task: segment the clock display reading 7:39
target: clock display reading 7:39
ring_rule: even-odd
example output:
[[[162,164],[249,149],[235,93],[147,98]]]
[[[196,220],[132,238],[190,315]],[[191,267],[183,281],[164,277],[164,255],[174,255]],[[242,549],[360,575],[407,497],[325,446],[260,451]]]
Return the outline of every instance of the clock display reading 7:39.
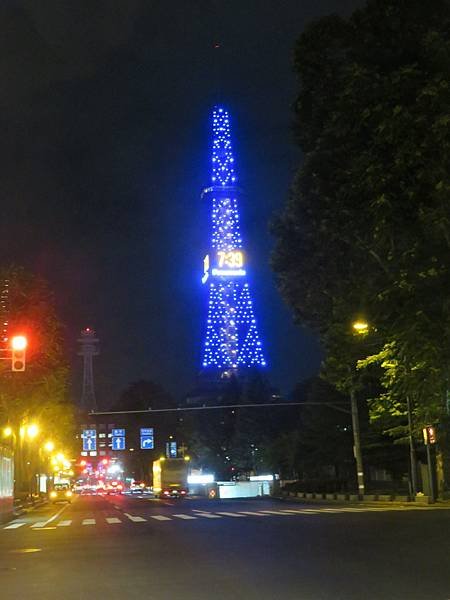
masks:
[[[243,252],[239,250],[233,250],[228,252],[222,251],[217,251],[217,263],[219,268],[223,268],[238,269],[242,268],[244,264],[244,259]]]

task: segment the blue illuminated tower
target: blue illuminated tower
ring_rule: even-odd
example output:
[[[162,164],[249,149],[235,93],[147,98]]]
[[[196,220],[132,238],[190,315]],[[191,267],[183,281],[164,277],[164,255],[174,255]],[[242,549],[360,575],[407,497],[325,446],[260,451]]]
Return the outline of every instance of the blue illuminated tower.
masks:
[[[212,162],[211,185],[203,191],[202,197],[207,202],[211,221],[210,252],[205,256],[204,265],[203,283],[209,286],[209,299],[207,320],[202,362],[203,372],[210,372],[220,376],[235,374],[244,374],[250,368],[266,367],[261,341],[259,338],[247,276],[246,265],[246,256],[240,231],[238,202],[240,194],[237,182],[231,139],[229,114],[224,108],[215,106],[212,117]]]

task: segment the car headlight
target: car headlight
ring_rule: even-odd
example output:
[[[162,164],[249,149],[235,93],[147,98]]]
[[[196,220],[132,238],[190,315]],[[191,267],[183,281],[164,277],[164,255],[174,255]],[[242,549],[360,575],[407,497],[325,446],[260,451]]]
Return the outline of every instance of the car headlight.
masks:
[[[72,490],[71,492],[70,490],[66,492],[66,497],[71,497],[72,495]]]
[[[55,491],[51,491],[50,493],[50,497],[53,498],[55,498],[57,496],[57,492]]]

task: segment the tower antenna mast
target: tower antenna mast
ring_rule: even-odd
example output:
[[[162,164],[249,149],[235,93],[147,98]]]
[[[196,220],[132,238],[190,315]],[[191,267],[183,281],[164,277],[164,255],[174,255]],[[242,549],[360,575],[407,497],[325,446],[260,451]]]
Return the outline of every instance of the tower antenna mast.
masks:
[[[81,401],[82,408],[91,412],[97,410],[97,405],[94,386],[93,365],[93,357],[99,354],[98,345],[99,339],[97,338],[94,330],[88,327],[81,331],[81,337],[77,340],[80,345],[79,355],[83,357],[83,375]]]

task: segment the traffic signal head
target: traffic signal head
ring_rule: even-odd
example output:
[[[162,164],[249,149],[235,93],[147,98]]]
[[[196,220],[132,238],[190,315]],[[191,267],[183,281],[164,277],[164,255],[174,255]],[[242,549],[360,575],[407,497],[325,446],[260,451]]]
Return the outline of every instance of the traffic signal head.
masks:
[[[22,335],[17,335],[12,338],[11,343],[12,354],[11,357],[12,360],[11,365],[12,372],[25,371],[26,357],[27,338]]]

